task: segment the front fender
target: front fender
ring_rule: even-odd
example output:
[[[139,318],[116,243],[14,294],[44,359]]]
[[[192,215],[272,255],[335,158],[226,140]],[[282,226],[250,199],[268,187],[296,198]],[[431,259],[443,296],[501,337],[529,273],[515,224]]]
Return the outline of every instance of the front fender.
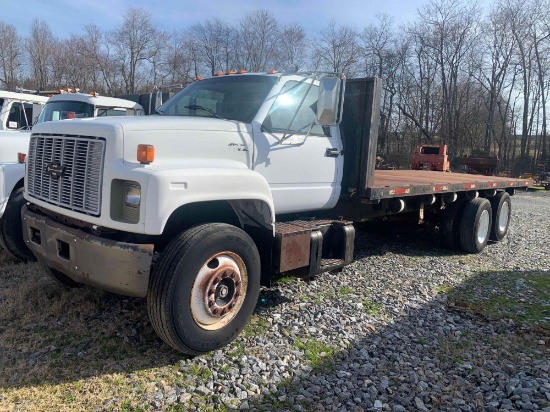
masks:
[[[17,185],[24,177],[25,168],[24,164],[14,163],[9,163],[5,164],[0,164],[0,218],[3,214],[6,206],[10,196],[12,192]]]
[[[272,195],[269,185],[263,176],[249,169],[213,168],[188,168],[190,169],[166,170],[154,171],[149,177],[145,212],[147,217],[145,221],[145,233],[154,234],[161,234],[169,218],[176,209],[184,205],[193,203],[224,200],[228,201],[249,200],[260,201],[268,206],[271,224],[275,222],[275,213]]]

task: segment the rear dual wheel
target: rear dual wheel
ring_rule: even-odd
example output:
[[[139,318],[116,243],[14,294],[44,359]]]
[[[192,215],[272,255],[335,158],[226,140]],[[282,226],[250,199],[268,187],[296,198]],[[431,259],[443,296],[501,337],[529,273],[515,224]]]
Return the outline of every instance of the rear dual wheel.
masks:
[[[470,253],[480,253],[486,246],[489,239],[492,221],[492,211],[491,204],[486,198],[476,198],[467,202],[464,208],[460,224],[460,245],[463,250]]]
[[[494,241],[500,241],[506,236],[508,229],[511,216],[511,199],[509,193],[502,191],[504,192],[499,192],[494,196],[490,198],[490,200],[492,211],[492,222],[490,235],[490,239]]]
[[[460,249],[460,227],[462,216],[464,209],[464,202],[458,200],[454,202],[447,204],[446,208],[443,210],[441,218],[440,228],[443,244],[448,248],[454,250]]]

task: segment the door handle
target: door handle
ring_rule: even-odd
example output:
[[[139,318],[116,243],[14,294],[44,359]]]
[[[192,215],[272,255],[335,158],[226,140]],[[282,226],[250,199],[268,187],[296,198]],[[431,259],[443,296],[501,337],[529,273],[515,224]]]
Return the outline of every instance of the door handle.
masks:
[[[339,150],[336,148],[327,148],[326,151],[326,156],[329,157],[337,157],[341,154]]]

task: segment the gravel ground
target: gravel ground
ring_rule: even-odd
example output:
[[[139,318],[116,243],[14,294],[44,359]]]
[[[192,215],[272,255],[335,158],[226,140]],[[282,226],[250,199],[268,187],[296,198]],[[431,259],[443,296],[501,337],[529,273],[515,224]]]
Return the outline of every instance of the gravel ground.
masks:
[[[508,236],[501,243],[489,245],[480,255],[463,255],[440,248],[429,232],[388,230],[384,233],[358,232],[354,262],[340,273],[326,274],[309,283],[285,278],[271,289],[262,291],[256,312],[244,333],[230,346],[202,357],[188,358],[175,353],[154,337],[147,322],[145,308],[142,300],[121,298],[89,289],[63,292],[78,295],[79,300],[93,300],[99,314],[90,329],[107,327],[107,322],[120,322],[119,328],[90,337],[85,346],[66,343],[65,353],[74,348],[73,359],[84,358],[81,368],[64,379],[51,377],[60,360],[52,355],[63,344],[54,342],[54,350],[44,343],[24,352],[23,343],[9,344],[0,340],[0,368],[5,367],[4,381],[0,380],[0,410],[36,410],[46,406],[34,403],[32,396],[47,387],[73,385],[72,398],[54,397],[58,409],[109,410],[189,410],[392,411],[461,411],[538,410],[550,412],[550,321],[549,302],[533,299],[532,303],[542,307],[542,317],[524,323],[506,316],[487,317],[473,306],[465,310],[452,297],[456,291],[465,288],[483,301],[485,291],[507,284],[504,280],[523,274],[550,277],[550,192],[529,192],[513,196],[513,219]],[[116,366],[90,371],[84,366],[108,357],[101,343],[111,336],[124,351]],[[70,333],[71,323],[63,325],[63,315],[54,314],[41,321],[40,328],[67,328],[61,332]],[[530,299],[529,284],[516,282],[511,294],[519,299]],[[41,365],[51,365],[36,381],[22,375]],[[97,390],[97,379],[110,376],[110,385],[118,390]],[[495,279],[494,287],[479,289],[475,286],[487,279]],[[10,319],[4,317],[0,324],[0,336]],[[22,328],[37,326],[27,319]],[[64,296],[54,295],[49,301],[63,300]]]

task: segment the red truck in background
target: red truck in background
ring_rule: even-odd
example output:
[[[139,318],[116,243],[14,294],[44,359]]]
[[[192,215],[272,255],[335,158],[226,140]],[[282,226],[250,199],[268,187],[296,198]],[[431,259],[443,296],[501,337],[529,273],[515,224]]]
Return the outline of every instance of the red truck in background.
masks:
[[[411,167],[412,170],[424,170],[450,172],[450,163],[448,159],[447,148],[447,144],[443,144],[439,145],[419,145],[413,155]]]

